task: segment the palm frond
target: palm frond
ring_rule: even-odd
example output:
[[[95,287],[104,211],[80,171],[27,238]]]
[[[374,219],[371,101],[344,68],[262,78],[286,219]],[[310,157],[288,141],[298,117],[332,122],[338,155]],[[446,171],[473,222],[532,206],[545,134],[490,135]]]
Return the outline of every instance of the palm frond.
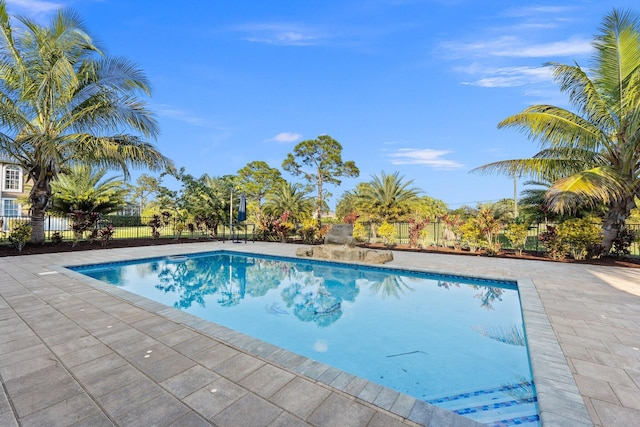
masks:
[[[561,213],[567,212],[580,205],[592,206],[596,206],[600,203],[609,203],[615,200],[620,200],[631,190],[630,187],[634,183],[629,183],[618,174],[614,169],[607,167],[599,167],[582,171],[573,175],[563,178],[557,181],[552,185],[547,193],[547,201],[550,207],[555,211]]]
[[[620,116],[627,92],[625,83],[633,74],[637,73],[640,63],[640,27],[638,18],[633,16],[629,11],[619,11],[614,9],[611,14],[606,16],[600,28],[600,34],[595,40],[594,45],[596,52],[594,59],[597,84],[602,88],[603,92],[612,95],[612,105]]]
[[[476,168],[470,171],[473,173],[498,173],[512,177],[514,176],[519,177],[527,176],[535,180],[549,181],[552,182],[562,177],[567,175],[566,171],[581,170],[582,161],[569,158],[543,158],[533,157],[534,158],[516,159],[493,162]]]
[[[586,120],[600,130],[608,130],[616,128],[616,121],[617,117],[612,117],[610,109],[607,100],[601,97],[601,93],[595,83],[589,79],[586,72],[582,68],[577,65],[573,66],[554,63],[550,63],[553,70],[555,80],[559,83],[561,91],[568,93],[570,101],[581,113]]]
[[[498,124],[498,128],[514,127],[526,134],[529,139],[537,140],[542,146],[561,147],[582,147],[596,151],[601,145],[607,141],[607,134],[593,124],[576,114],[565,109],[549,105],[534,105],[515,115],[508,117]]]

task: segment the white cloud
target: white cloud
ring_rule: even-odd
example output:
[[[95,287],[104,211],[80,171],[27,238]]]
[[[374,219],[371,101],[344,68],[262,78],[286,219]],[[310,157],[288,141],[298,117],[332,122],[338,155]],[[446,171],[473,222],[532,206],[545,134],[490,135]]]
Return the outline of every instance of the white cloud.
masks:
[[[443,157],[452,151],[427,149],[401,148],[388,155],[392,159],[391,163],[396,165],[407,164],[414,164],[425,165],[439,169],[454,169],[461,168],[464,166],[456,161],[444,159]]]
[[[182,110],[176,109],[171,107],[167,105],[162,104],[160,105],[156,105],[155,108],[157,112],[160,116],[166,117],[198,126],[206,126],[206,121],[202,118],[190,115],[189,113]]]
[[[300,139],[301,138],[301,134],[290,132],[283,132],[278,134],[273,137],[266,140],[267,141],[274,141],[280,143],[289,143],[294,142]]]
[[[527,46],[525,43],[516,43],[512,46],[507,46],[503,49],[499,49],[489,54],[499,56],[534,58],[559,57],[581,56],[592,52],[592,40],[578,37],[572,37],[568,39],[554,42],[535,44]]]
[[[462,82],[463,84],[484,87],[508,87],[529,86],[535,84],[548,82],[549,83],[553,82],[553,75],[552,70],[548,67],[528,67],[524,66],[520,67],[483,68],[476,63],[468,67],[458,67],[455,71],[467,73],[473,76],[477,76],[475,80]]]
[[[517,18],[527,18],[527,17],[544,15],[549,20],[549,15],[554,14],[566,13],[572,11],[573,9],[567,6],[544,6],[540,5],[538,6],[530,6],[513,8],[509,9],[505,12],[505,16]]]
[[[10,13],[23,14],[47,14],[58,10],[64,6],[59,3],[41,0],[7,0],[6,2]]]
[[[592,52],[592,40],[579,37],[571,37],[565,40],[543,43],[530,44],[518,37],[512,36],[505,36],[476,42],[466,43],[452,42],[444,43],[443,48],[459,57],[466,57],[470,56],[479,57],[495,56],[500,57],[523,58],[541,58],[564,57],[581,56]]]
[[[257,24],[246,24],[235,28],[235,30],[242,32],[246,34],[245,39],[248,41],[275,45],[294,46],[305,46],[318,44],[322,36],[318,32],[318,31],[310,27],[291,23],[271,23]]]

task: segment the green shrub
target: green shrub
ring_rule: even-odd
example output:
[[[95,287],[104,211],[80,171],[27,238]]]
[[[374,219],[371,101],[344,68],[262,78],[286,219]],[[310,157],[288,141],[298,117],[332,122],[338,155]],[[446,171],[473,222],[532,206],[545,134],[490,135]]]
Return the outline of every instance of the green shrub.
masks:
[[[360,222],[355,222],[354,224],[353,233],[353,237],[358,241],[364,241],[368,239],[368,233],[366,229],[362,223]]]
[[[101,243],[102,246],[106,245],[109,241],[111,241],[113,237],[115,232],[115,227],[111,224],[107,224],[104,228],[100,229],[97,234],[100,239]]]
[[[298,233],[301,237],[304,243],[310,244],[314,244],[319,240],[320,234],[320,228],[317,219],[304,219],[302,224],[298,230]]]
[[[499,232],[502,228],[502,225],[499,219],[495,217],[494,212],[490,209],[481,209],[478,213],[476,217],[472,219],[478,226],[483,236],[483,244],[485,247],[488,255],[495,255],[500,251],[501,245],[497,238]]]
[[[547,230],[539,234],[538,238],[545,248],[547,255],[551,258],[557,260],[561,260],[565,258],[568,249],[568,245],[560,237],[558,233],[557,227],[547,225]]]
[[[478,224],[474,221],[468,221],[458,226],[458,230],[461,237],[462,245],[469,248],[470,252],[475,252],[481,245],[483,234]]]
[[[568,247],[574,259],[579,260],[585,259],[589,255],[596,256],[600,253],[599,246],[602,241],[603,236],[602,227],[599,221],[592,217],[587,217],[583,218],[578,218],[570,219],[560,224],[557,230],[559,239],[563,241]]]
[[[420,220],[413,218],[408,219],[409,227],[409,248],[418,248],[418,241],[420,240],[422,232],[425,228],[430,222],[429,218]]]
[[[62,243],[63,241],[63,236],[59,231],[55,231],[57,232],[52,233],[51,238],[50,236],[51,241],[54,245],[58,245]]]
[[[22,250],[26,243],[30,240],[32,229],[31,225],[25,222],[15,222],[13,227],[8,239],[10,243],[20,251]]]
[[[630,248],[633,243],[639,238],[638,234],[633,230],[626,228],[622,228],[618,233],[615,240],[613,241],[611,251],[611,255],[618,257],[631,254]]]
[[[397,237],[396,227],[392,224],[386,223],[388,222],[383,222],[378,228],[378,235],[383,239],[383,243],[387,246],[391,246],[394,245]]]
[[[516,251],[519,256],[521,255],[525,247],[527,239],[528,234],[529,224],[523,223],[510,223],[505,229],[504,235],[509,241],[511,245]]]

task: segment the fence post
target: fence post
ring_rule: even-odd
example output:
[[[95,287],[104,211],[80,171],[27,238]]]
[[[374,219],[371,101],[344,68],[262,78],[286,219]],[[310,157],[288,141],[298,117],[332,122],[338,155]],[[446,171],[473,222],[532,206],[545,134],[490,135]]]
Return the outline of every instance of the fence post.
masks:
[[[540,230],[539,232],[540,222],[540,217],[536,217],[537,225],[536,230],[536,254],[538,251],[539,238]]]

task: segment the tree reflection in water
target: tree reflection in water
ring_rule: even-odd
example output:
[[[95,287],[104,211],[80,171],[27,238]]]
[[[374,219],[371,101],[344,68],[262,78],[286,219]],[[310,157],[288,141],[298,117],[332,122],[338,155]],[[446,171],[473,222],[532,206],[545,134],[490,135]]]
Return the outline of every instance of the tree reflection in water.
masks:
[[[312,271],[295,270],[290,276],[290,284],[281,291],[281,295],[287,307],[292,309],[297,318],[304,322],[313,322],[322,327],[329,326],[342,316],[342,301],[354,302],[359,292],[355,277],[344,278],[344,271],[338,271],[330,267],[315,264]]]
[[[329,265],[316,264],[312,265],[240,256],[219,255],[212,257],[195,257],[176,262],[165,260],[154,264],[160,283],[155,286],[159,291],[178,294],[174,307],[185,310],[195,304],[204,307],[207,295],[216,295],[219,306],[228,307],[237,305],[247,297],[260,297],[283,284],[279,294],[286,306],[301,321],[314,323],[321,327],[326,327],[336,322],[343,314],[343,302],[354,302],[360,291],[359,283],[366,283],[373,294],[379,294],[382,298],[393,297],[398,299],[408,291],[415,291],[407,282],[420,279],[409,276],[393,275],[367,271],[366,276]],[[473,289],[481,291],[474,297],[480,300],[480,307],[493,310],[493,304],[502,300],[503,288],[472,285]],[[460,282],[438,281],[436,286],[447,289],[460,288]],[[279,309],[279,302],[272,302],[278,314],[289,313],[283,309]],[[109,280],[119,280],[115,272]],[[112,275],[108,271],[105,276]]]
[[[494,287],[475,285],[471,285],[474,290],[479,290],[480,292],[473,297],[481,300],[480,307],[490,310],[493,310],[493,305],[494,303],[502,301],[502,296],[504,292],[504,289],[498,287]],[[449,289],[453,287],[459,288],[460,284],[456,282],[440,281],[439,279],[437,286],[442,288]]]
[[[163,261],[159,263],[158,278],[160,282],[155,288],[166,293],[170,292],[178,294],[178,299],[174,304],[174,308],[184,309],[189,308],[195,303],[205,308],[204,296],[215,294],[219,289],[219,284],[224,284],[227,279],[227,270],[224,265],[218,262],[212,262],[211,259],[203,258],[190,258],[183,262],[171,262]]]
[[[405,276],[393,275],[380,275],[377,274],[373,275],[368,275],[368,280],[371,282],[369,287],[373,294],[380,294],[382,299],[389,297],[394,297],[400,300],[400,296],[405,293],[405,290],[414,291],[406,282],[409,280],[417,280],[419,279]]]

